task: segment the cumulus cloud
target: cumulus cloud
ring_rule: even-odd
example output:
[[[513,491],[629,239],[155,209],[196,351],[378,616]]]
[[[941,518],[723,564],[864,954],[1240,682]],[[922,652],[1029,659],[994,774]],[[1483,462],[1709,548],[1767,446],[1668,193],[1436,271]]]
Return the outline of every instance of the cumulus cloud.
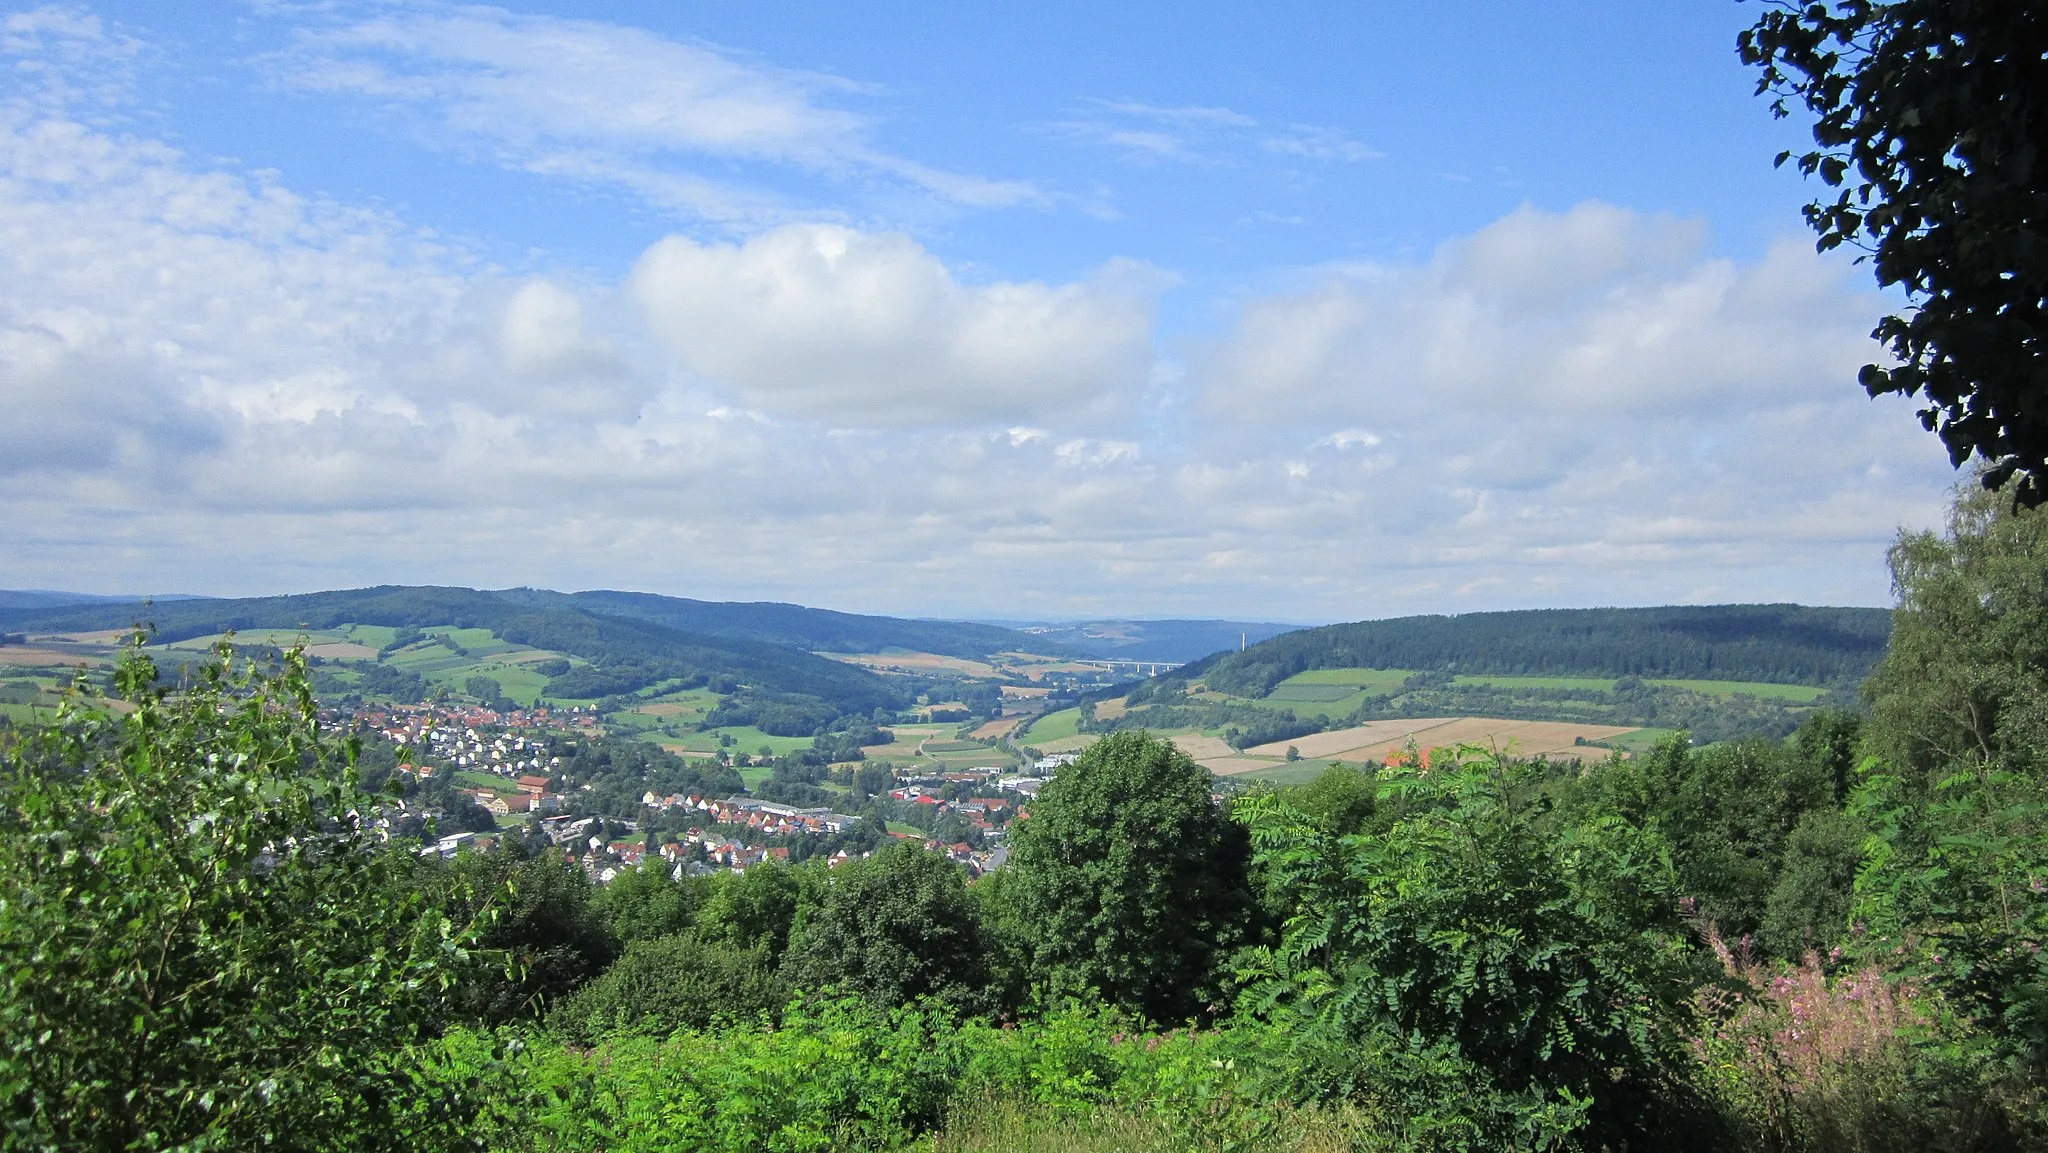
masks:
[[[7,42],[55,70],[0,106],[0,533],[0,584],[254,593],[392,581],[623,587],[920,614],[1142,613],[1328,619],[1525,604],[1644,603],[1694,596],[1870,602],[1884,596],[1880,548],[1898,523],[1934,520],[1948,470],[1905,406],[1867,402],[1852,385],[1874,302],[1796,244],[1748,261],[1711,256],[1698,224],[1598,205],[1513,214],[1414,263],[1310,269],[1292,291],[1247,297],[1224,330],[1162,362],[1150,329],[1159,273],[1117,263],[1072,284],[963,277],[912,237],[811,223],[758,230],[743,242],[661,241],[619,285],[567,268],[514,277],[385,213],[367,211],[182,153],[86,115],[102,97],[66,78],[64,59],[115,33],[46,19]]]
[[[855,424],[937,424],[1079,413],[1111,416],[1144,381],[1150,364],[1150,297],[1158,278],[1133,265],[1114,264],[1089,281],[1058,286],[1039,283],[961,284],[944,265],[906,235],[870,234],[832,225],[790,225],[739,244],[705,244],[673,236],[651,247],[632,272],[630,289],[653,329],[684,364],[706,377],[731,384],[748,403],[780,414]]]
[[[1603,417],[1618,414],[1682,413],[1781,400],[1791,391],[1817,397],[1875,351],[1865,337],[1873,304],[1865,295],[1844,290],[1842,268],[1795,241],[1781,243],[1753,265],[1700,256],[1705,234],[1697,222],[1637,214],[1591,202],[1557,215],[1523,208],[1469,237],[1447,244],[1425,265],[1344,269],[1298,292],[1258,301],[1243,311],[1231,339],[1211,348],[1205,401],[1216,411],[1238,417],[1306,410],[1334,420],[1391,411],[1412,415],[1456,410]]]
[[[365,97],[388,109],[406,109],[451,142],[481,147],[501,164],[537,174],[618,186],[660,207],[709,220],[747,224],[789,215],[791,208],[757,187],[691,170],[693,160],[759,160],[835,176],[877,176],[907,184],[948,202],[981,208],[1046,203],[1047,197],[1031,183],[949,172],[892,154],[872,144],[873,119],[834,104],[862,91],[839,77],[772,67],[709,44],[671,39],[637,28],[591,20],[519,15],[492,7],[429,5],[302,31],[291,49],[270,57],[270,71],[280,84],[298,90]]]
[[[1253,447],[1312,438],[1315,446],[1371,448],[1369,456],[1292,470],[1306,508],[1342,509],[1395,535],[1420,571],[1439,566],[1446,574],[1415,582],[1419,595],[1457,595],[1459,568],[1586,566],[1609,577],[1707,559],[1760,574],[1795,553],[1853,540],[1872,554],[1900,522],[1931,518],[1945,469],[1902,405],[1869,401],[1854,387],[1855,368],[1878,353],[1866,334],[1880,302],[1847,284],[1844,265],[1787,240],[1752,263],[1708,256],[1700,223],[1588,203],[1558,214],[1525,207],[1411,265],[1342,266],[1308,278],[1300,289],[1247,302],[1228,333],[1196,358],[1201,409]],[[1390,509],[1429,511],[1421,527]]]

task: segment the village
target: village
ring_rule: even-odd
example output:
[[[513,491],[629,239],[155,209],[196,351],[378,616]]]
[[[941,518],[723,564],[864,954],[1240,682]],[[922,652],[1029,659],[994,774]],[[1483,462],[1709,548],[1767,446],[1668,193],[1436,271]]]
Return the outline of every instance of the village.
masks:
[[[417,784],[452,774],[452,788],[497,818],[527,818],[526,825],[501,820],[499,829],[437,832],[419,852],[448,859],[464,852],[488,852],[504,835],[538,836],[602,885],[656,858],[676,876],[725,870],[741,873],[756,865],[823,857],[830,868],[874,851],[849,844],[864,818],[820,806],[801,807],[744,795],[717,797],[695,793],[641,794],[639,819],[602,815],[577,804],[578,793],[591,789],[567,778],[559,741],[604,733],[596,710],[575,705],[501,711],[445,700],[415,705],[375,704],[342,718],[364,735],[388,740],[398,756],[396,771]],[[1075,756],[1069,752],[1042,758],[1021,773],[993,766],[909,774],[895,770],[885,799],[908,821],[889,820],[881,834],[898,840],[917,840],[978,876],[1004,864],[1006,831],[1048,776]],[[423,832],[446,815],[440,809],[396,800],[377,822],[389,836]],[[915,830],[943,826],[962,836],[951,841]],[[812,837],[834,842],[816,853],[807,850]],[[479,774],[499,778],[503,784],[476,784]]]

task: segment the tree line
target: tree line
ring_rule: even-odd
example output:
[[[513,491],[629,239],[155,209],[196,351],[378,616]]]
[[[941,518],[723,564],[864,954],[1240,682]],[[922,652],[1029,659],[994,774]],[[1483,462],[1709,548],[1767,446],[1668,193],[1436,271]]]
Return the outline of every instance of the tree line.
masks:
[[[1165,680],[1181,683],[1199,679],[1217,691],[1262,698],[1284,679],[1312,669],[1360,667],[1478,674],[1703,679],[1823,685],[1861,680],[1882,656],[1891,624],[1887,610],[1786,605],[1726,605],[1620,609],[1527,610],[1402,618],[1327,626],[1287,633],[1238,652],[1222,652],[1174,671]]]

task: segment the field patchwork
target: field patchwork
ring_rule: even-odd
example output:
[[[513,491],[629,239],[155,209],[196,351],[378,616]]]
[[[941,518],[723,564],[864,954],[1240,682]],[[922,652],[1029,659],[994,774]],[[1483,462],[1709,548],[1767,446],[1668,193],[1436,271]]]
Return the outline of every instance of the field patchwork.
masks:
[[[1403,750],[1411,740],[1423,751],[1469,743],[1492,747],[1516,756],[1584,756],[1587,743],[1610,740],[1638,730],[1633,727],[1600,725],[1553,721],[1522,721],[1491,718],[1465,717],[1375,721],[1353,728],[1311,735],[1250,748],[1245,753],[1255,757],[1284,757],[1291,746],[1303,757],[1360,762],[1380,761]]]

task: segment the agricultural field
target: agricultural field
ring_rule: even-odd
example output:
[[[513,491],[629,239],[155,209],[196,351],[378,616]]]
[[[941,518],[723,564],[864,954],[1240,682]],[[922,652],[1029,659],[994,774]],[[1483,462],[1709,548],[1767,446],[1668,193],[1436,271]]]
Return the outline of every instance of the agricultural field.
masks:
[[[770,735],[752,726],[729,726],[713,730],[676,735],[664,738],[658,742],[672,751],[701,756],[717,752],[721,748],[751,756],[759,755],[764,747],[773,755],[778,756],[810,748],[813,742],[811,736],[791,737]],[[721,736],[732,739],[729,745],[721,744]],[[614,714],[615,718],[634,714]]]
[[[1414,675],[1413,670],[1357,668],[1333,668],[1307,671],[1288,678],[1274,688],[1276,693],[1284,689],[1297,691],[1310,688],[1362,690],[1375,696],[1396,691],[1408,677]]]
[[[878,653],[820,653],[816,655],[864,667],[876,672],[928,675],[941,672],[972,678],[995,679],[1003,675],[994,665],[982,661],[953,656],[904,650],[891,650]]]
[[[1298,761],[1278,763],[1260,762],[1259,767],[1231,774],[1222,773],[1212,768],[1218,776],[1227,776],[1231,781],[1243,784],[1264,784],[1276,786],[1289,786],[1309,783],[1327,771],[1335,762],[1319,759],[1303,759]]]
[[[1025,719],[1021,717],[1008,717],[989,721],[976,728],[971,735],[978,739],[1000,740],[1022,725]]]
[[[1732,698],[1739,695],[1796,704],[1810,704],[1824,695],[1827,690],[1821,687],[1775,683],[1652,678],[1644,680],[1646,684],[1674,687],[1722,698]],[[1506,689],[1573,689],[1604,692],[1613,691],[1617,678],[1540,676],[1462,675],[1452,679],[1455,685],[1478,685]]]
[[[1817,687],[1774,683],[1703,680],[1657,680],[1650,683],[1687,689],[1709,695],[1724,697],[1743,695],[1798,704],[1809,704],[1824,696],[1827,690]]]
[[[383,662],[416,674],[433,684],[461,692],[468,677],[481,676],[498,681],[505,696],[524,705],[530,705],[539,699],[549,678],[531,666],[551,659],[571,659],[574,664],[585,663],[558,653],[503,641],[486,629],[433,628],[425,631],[429,638],[386,655]],[[464,651],[455,651],[444,639]]]
[[[1322,758],[1356,762],[1376,762],[1399,753],[1412,741],[1421,751],[1463,744],[1485,745],[1515,756],[1585,756],[1585,746],[1637,731],[1630,727],[1472,717],[1449,717],[1375,721],[1349,729],[1318,733],[1247,749],[1244,754],[1254,757],[1284,757],[1291,746],[1303,758]]]
[[[1068,740],[1079,736],[1080,709],[1076,708],[1067,708],[1044,714],[1032,721],[1013,737],[1017,742],[1052,751],[1048,746],[1052,743]]]

